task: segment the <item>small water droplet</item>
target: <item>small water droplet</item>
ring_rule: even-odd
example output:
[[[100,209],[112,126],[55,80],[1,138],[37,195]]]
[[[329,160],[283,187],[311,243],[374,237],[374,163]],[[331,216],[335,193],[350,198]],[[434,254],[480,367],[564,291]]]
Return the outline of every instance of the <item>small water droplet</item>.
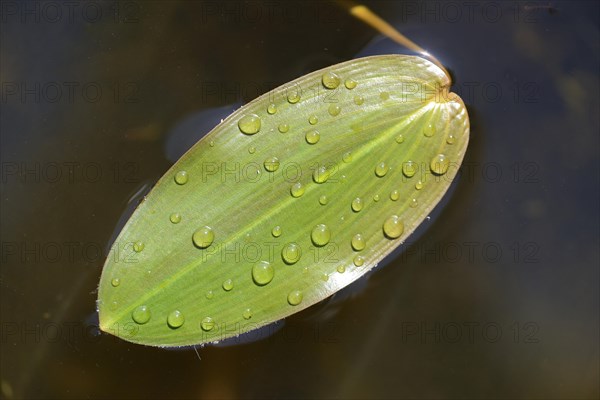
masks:
[[[201,324],[201,329],[205,331],[210,331],[214,328],[215,324],[214,319],[210,317],[206,317],[202,319]]]
[[[325,182],[329,179],[331,171],[327,168],[324,166],[322,166],[318,168],[313,172],[313,179],[315,183],[319,183],[320,184]]]
[[[135,242],[133,246],[133,250],[138,253],[142,252],[144,250],[145,246],[145,245],[143,242],[139,241],[137,242]]]
[[[325,282],[329,280],[329,275],[327,273],[323,273],[322,275],[321,273],[321,280],[325,281]]]
[[[292,104],[293,104],[297,103],[300,99],[300,95],[297,90],[292,90],[292,91],[288,93],[287,98],[288,102]]]
[[[305,187],[299,182],[298,182],[293,185],[292,186],[290,191],[292,196],[296,198],[300,197],[304,194],[305,190]]]
[[[318,123],[318,117],[315,115],[311,115],[308,120],[311,125],[314,125]]]
[[[328,71],[329,72],[325,72],[322,76],[322,85],[329,89],[334,89],[338,87],[341,81],[340,77],[336,74],[334,72]]]
[[[282,252],[282,258],[285,263],[290,265],[295,263],[300,260],[301,254],[301,250],[299,246],[295,243],[288,243],[283,247]]]
[[[397,144],[398,142],[399,144],[404,142],[404,136],[401,134],[397,136],[395,140],[396,140]]]
[[[404,230],[404,224],[397,215],[392,215],[386,219],[383,225],[383,231],[386,237],[393,239],[400,237]]]
[[[174,224],[177,224],[181,222],[181,215],[178,213],[172,213],[169,217],[170,222]]]
[[[328,113],[332,116],[335,116],[339,115],[341,111],[341,107],[335,104],[331,104],[328,109]]]
[[[449,167],[449,161],[447,157],[443,154],[437,154],[437,155],[433,157],[430,163],[430,167],[432,172],[437,175],[442,175],[446,173]]]
[[[184,316],[179,310],[175,310],[169,314],[167,318],[167,325],[173,329],[176,329],[180,327],[184,324],[185,320]]]
[[[253,314],[251,309],[249,308],[248,308],[244,310],[242,314],[243,318],[247,320],[251,319]]]
[[[357,105],[362,105],[364,102],[364,97],[360,96],[355,96],[354,99],[354,103]]]
[[[179,185],[183,185],[187,183],[188,181],[188,175],[186,171],[182,170],[177,172],[174,178],[175,182]]]
[[[424,186],[424,184],[420,179],[415,185],[415,189],[417,190],[421,190]]]
[[[375,171],[375,173],[377,177],[384,177],[387,173],[389,169],[389,167],[385,162],[381,162],[376,166]]]
[[[138,307],[132,312],[132,317],[133,321],[140,325],[145,324],[150,320],[151,316],[151,314],[149,309],[146,305],[142,305]]]
[[[435,133],[435,126],[434,128],[433,124],[430,123],[424,128],[423,132],[426,137],[430,137],[434,135]]]
[[[282,133],[287,133],[289,130],[289,125],[287,124],[280,124],[278,128],[279,132]]]
[[[316,130],[310,130],[312,131],[308,131],[305,135],[306,142],[310,144],[316,144],[320,139],[320,133]]]
[[[111,281],[111,285],[114,287],[118,287],[120,284],[120,279],[118,278],[113,278]]]
[[[254,154],[256,150],[257,149],[253,146],[249,146],[251,147],[248,147],[248,150],[249,154]]]
[[[330,229],[324,224],[317,224],[313,229],[311,233],[311,239],[314,245],[320,247],[324,246],[329,242],[331,235]]]
[[[416,198],[412,198],[409,204],[409,206],[412,208],[416,208],[418,205],[418,200]]]
[[[202,249],[209,247],[213,243],[214,239],[214,233],[211,227],[205,226],[195,231],[192,237],[193,243],[198,247]]]
[[[267,261],[260,261],[253,266],[252,271],[252,277],[255,283],[260,286],[264,286],[272,281],[274,277],[274,269],[272,265]]]
[[[361,234],[358,234],[354,235],[351,241],[351,245],[354,250],[357,251],[361,251],[365,248],[366,244],[366,240],[364,238]]]
[[[260,131],[261,125],[261,120],[259,116],[255,114],[249,114],[242,117],[238,122],[238,126],[241,132],[248,135],[253,135]]]
[[[214,147],[215,145],[215,143],[212,139],[209,143],[210,148],[211,147]]]
[[[410,178],[414,176],[417,171],[417,164],[412,161],[408,161],[403,163],[402,168],[403,173],[406,177]]]
[[[355,266],[360,267],[363,265],[364,265],[364,258],[361,256],[356,256],[353,261]]]
[[[274,227],[273,227],[271,232],[273,237],[279,237],[282,233],[282,228],[278,225]]]
[[[350,90],[354,89],[357,85],[357,82],[350,78],[345,80],[345,87]]]
[[[383,92],[381,93],[380,94],[380,99],[384,101],[389,99],[390,96],[388,92]]]
[[[288,302],[290,305],[295,306],[301,303],[303,298],[303,293],[299,290],[292,290],[288,295],[288,299],[287,297]]]
[[[396,201],[398,200],[400,195],[398,190],[393,190],[390,194],[390,198],[392,201]]]
[[[213,298],[214,296],[214,294],[212,290],[208,290],[205,295],[206,299],[210,299],[209,300]]]
[[[361,211],[363,207],[363,203],[362,199],[357,197],[352,202],[351,207],[353,211],[357,212]]]
[[[228,279],[223,282],[222,287],[225,291],[230,291],[233,289],[234,285],[233,281],[232,279]]]
[[[328,203],[328,199],[326,195],[321,195],[319,199],[319,203],[322,205],[326,205]]]
[[[277,112],[277,108],[275,104],[272,103],[268,105],[267,110],[268,114],[275,114]]]
[[[279,168],[280,164],[279,159],[276,157],[268,157],[264,162],[264,168],[269,172],[273,172],[277,170]]]
[[[455,140],[455,138],[451,133],[447,138],[446,140],[447,144],[453,144]]]
[[[379,194],[375,194],[373,197],[373,199],[376,203],[377,202],[381,199],[380,198]]]
[[[347,152],[343,154],[342,159],[345,163],[348,163],[352,161],[352,154],[351,152]]]
[[[339,273],[344,273],[346,269],[344,265],[340,265],[336,268]]]

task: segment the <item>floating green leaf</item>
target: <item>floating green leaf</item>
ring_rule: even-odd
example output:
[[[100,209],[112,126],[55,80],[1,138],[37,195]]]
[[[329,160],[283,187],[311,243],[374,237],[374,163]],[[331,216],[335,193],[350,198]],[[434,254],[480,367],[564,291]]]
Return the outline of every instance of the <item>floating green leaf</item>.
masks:
[[[157,346],[183,346],[218,341],[282,319],[328,297],[366,273],[407,238],[436,205],[454,179],[468,144],[469,120],[461,98],[449,92],[449,79],[439,67],[424,59],[412,56],[389,55],[355,59],[309,74],[265,94],[233,113],[186,153],[159,181],[134,213],[112,247],[100,280],[98,305],[101,328],[128,341]]]

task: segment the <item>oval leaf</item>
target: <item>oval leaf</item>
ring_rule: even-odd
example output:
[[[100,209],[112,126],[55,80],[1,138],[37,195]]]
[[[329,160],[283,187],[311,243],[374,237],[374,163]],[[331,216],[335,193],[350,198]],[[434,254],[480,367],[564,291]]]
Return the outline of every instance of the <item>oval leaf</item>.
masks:
[[[466,149],[469,135],[469,118],[460,97],[448,91],[449,79],[435,64],[415,56],[386,55],[352,60],[308,74],[262,96],[233,113],[193,147],[162,177],[145,200],[139,205],[111,249],[100,280],[98,305],[101,328],[128,341],[157,346],[183,346],[219,341],[266,325],[315,304],[361,277],[408,237],[438,202],[454,179]]]

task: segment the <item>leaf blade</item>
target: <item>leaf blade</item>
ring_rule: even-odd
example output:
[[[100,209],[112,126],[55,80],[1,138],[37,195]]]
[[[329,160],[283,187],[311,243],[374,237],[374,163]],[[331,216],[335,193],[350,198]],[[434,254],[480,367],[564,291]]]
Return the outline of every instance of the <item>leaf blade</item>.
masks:
[[[186,153],[157,184],[127,223],[109,254],[100,283],[98,304],[102,329],[133,342],[161,346],[198,344],[224,339],[275,321],[320,301],[363,275],[404,240],[424,219],[446,191],[461,162],[468,143],[469,123],[465,107],[458,96],[448,93],[449,80],[439,68],[422,58],[407,56],[375,56],[346,62],[308,74],[256,99],[231,115]],[[271,264],[273,279],[263,286],[254,283],[252,269],[263,260]],[[194,232],[206,226],[213,228],[214,241],[204,249],[193,244]],[[403,222],[403,233],[393,241],[384,231],[384,222],[395,215]],[[316,244],[312,230],[323,223],[331,236],[325,245]],[[144,305],[153,315],[144,325],[132,321],[133,312]],[[282,251],[293,242],[302,254],[297,262],[289,263]],[[179,310],[186,320],[179,328],[168,327],[168,315]],[[407,161],[413,161],[418,171],[412,176],[402,170]],[[128,243],[144,242],[142,252],[127,252]],[[365,248],[357,251],[352,240],[359,233]],[[352,210],[352,200],[364,199],[361,211]],[[176,179],[180,171],[186,171],[187,182],[178,185]],[[292,194],[298,181],[304,186],[301,197]],[[168,216],[177,212],[182,220],[174,225]],[[436,169],[431,163],[439,154],[445,155]],[[255,114],[262,123],[256,133],[256,120],[247,118]],[[283,233],[275,237],[271,231],[278,225]],[[227,290],[227,280],[232,279],[233,289]],[[137,262],[125,263],[124,254]],[[215,325],[202,324],[209,317]],[[418,188],[419,175],[424,187]],[[120,285],[111,284],[118,277]]]

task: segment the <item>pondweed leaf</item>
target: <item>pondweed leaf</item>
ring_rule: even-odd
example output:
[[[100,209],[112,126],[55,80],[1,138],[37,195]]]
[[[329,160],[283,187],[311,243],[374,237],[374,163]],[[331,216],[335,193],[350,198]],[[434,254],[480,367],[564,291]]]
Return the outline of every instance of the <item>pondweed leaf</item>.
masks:
[[[262,96],[234,112],[194,146],[161,178],[131,217],[111,249],[101,277],[98,302],[101,329],[129,341],[153,346],[182,346],[218,341],[264,326],[317,303],[362,276],[407,238],[437,204],[455,177],[469,139],[469,119],[460,97],[448,91],[449,80],[442,70],[425,59],[413,56],[387,55],[351,60],[308,74]]]

